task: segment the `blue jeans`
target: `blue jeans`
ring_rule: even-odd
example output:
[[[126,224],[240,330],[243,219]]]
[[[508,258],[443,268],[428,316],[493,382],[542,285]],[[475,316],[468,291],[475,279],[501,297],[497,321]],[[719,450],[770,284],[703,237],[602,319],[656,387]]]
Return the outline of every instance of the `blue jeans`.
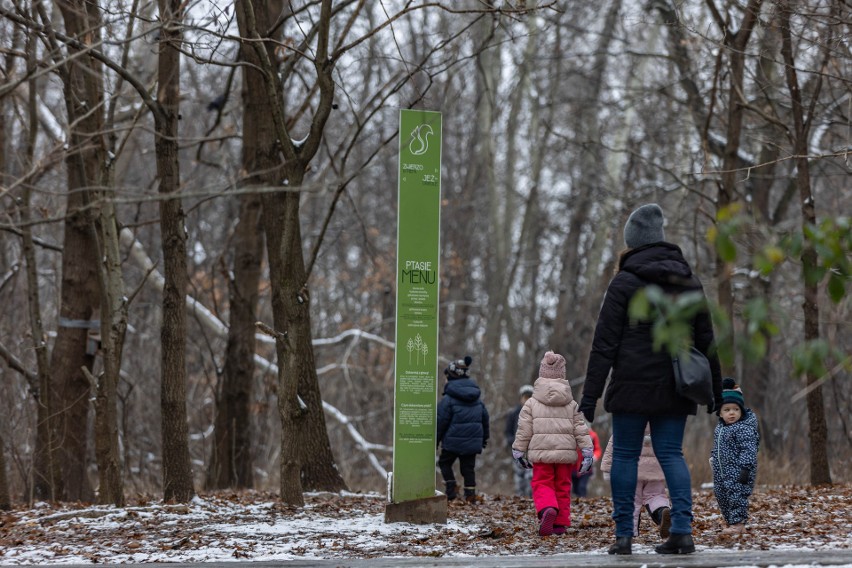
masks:
[[[692,518],[691,482],[690,474],[682,453],[683,436],[687,416],[655,416],[624,414],[613,414],[613,456],[611,472],[611,485],[613,504],[613,518],[616,523],[616,537],[629,537],[633,535],[634,498],[637,482],[638,461],[642,448],[646,425],[650,423],[652,446],[665,476],[671,500],[671,534],[691,534]]]

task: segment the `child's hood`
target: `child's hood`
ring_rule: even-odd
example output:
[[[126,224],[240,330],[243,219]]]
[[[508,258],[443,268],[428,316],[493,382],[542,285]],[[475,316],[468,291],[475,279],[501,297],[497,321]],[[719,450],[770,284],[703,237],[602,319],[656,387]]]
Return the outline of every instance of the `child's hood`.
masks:
[[[481,391],[477,384],[472,379],[466,378],[448,380],[443,393],[464,402],[475,402],[480,398]]]
[[[560,379],[538,378],[534,384],[534,390],[532,398],[548,406],[564,406],[570,403],[573,399],[570,383],[565,379]]]

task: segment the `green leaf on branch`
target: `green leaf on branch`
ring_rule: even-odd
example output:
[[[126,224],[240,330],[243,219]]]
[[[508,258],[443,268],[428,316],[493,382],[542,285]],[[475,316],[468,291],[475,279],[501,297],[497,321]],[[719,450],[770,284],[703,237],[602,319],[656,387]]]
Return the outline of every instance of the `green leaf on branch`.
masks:
[[[677,296],[666,294],[659,286],[651,285],[637,292],[630,301],[628,312],[632,325],[638,325],[642,323],[650,323],[654,351],[665,350],[672,354],[680,352],[692,344],[692,325],[696,314],[708,307],[702,292],[688,292]]]
[[[720,235],[718,238],[716,243],[718,252],[721,259],[726,262],[735,262],[737,254],[736,246],[730,236],[724,235]]]
[[[807,375],[817,377],[823,376],[827,371],[826,363],[831,356],[843,358],[843,354],[837,350],[833,349],[825,339],[818,339],[809,341],[795,347],[792,352],[792,357],[794,372],[795,376],[800,376]]]
[[[846,291],[845,287],[847,279],[836,272],[832,272],[830,277],[829,277],[827,289],[831,300],[836,304],[840,302],[845,296]]]

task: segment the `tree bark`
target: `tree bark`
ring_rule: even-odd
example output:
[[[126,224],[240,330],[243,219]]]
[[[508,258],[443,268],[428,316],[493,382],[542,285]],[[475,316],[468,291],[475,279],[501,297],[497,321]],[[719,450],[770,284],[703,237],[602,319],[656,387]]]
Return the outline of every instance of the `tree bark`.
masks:
[[[6,146],[7,142],[6,100],[0,100],[0,184],[6,186],[9,180]],[[0,434],[0,510],[9,510],[11,507],[11,501],[6,470],[6,451],[4,438]],[[4,247],[0,246],[0,265],[7,267],[11,264],[5,254]],[[4,62],[4,67],[10,64],[11,57],[8,53]],[[4,287],[0,284],[0,291]]]
[[[512,241],[508,238],[512,231],[511,227],[504,224],[503,208],[508,208],[515,186],[506,191],[504,187],[497,183],[496,168],[495,128],[499,115],[500,56],[501,52],[497,22],[492,17],[483,17],[476,25],[473,39],[476,50],[476,86],[475,94],[476,122],[474,143],[468,165],[465,190],[472,193],[471,202],[477,202],[476,192],[485,189],[481,199],[485,199],[487,204],[487,215],[478,220],[479,215],[468,217],[474,225],[487,221],[482,227],[491,245],[482,251],[487,272],[485,290],[492,312],[487,320],[482,345],[482,356],[479,362],[482,376],[494,378],[493,383],[488,385],[488,392],[502,392],[502,375],[496,372],[495,367],[502,366],[500,345],[506,318],[504,297],[511,285],[507,280],[507,262]],[[513,151],[513,141],[508,138],[509,154]],[[523,84],[519,83],[517,91],[524,92]],[[464,265],[468,264],[472,258],[464,257]],[[453,353],[451,357],[460,357],[465,353]]]
[[[774,226],[779,218],[772,215],[771,206],[772,191],[778,168],[777,160],[782,146],[775,142],[785,136],[778,124],[768,123],[763,126],[760,138],[769,142],[762,145],[756,162],[758,166],[751,171],[751,208],[753,220],[760,226]],[[772,410],[768,407],[772,386],[771,380],[773,376],[772,363],[773,336],[766,334],[766,355],[755,362],[745,358],[742,364],[742,376],[749,378],[749,401],[760,421],[761,449],[772,455],[783,450],[781,437],[771,425]],[[766,26],[760,39],[758,63],[755,67],[755,79],[760,91],[766,98],[766,106],[779,104],[772,99],[776,84],[780,81],[779,72],[780,36],[776,26]],[[773,298],[776,286],[773,274],[766,278],[749,278],[744,301]],[[753,259],[754,251],[750,251]]]
[[[716,206],[718,211],[723,211],[736,201],[737,179],[741,175],[739,153],[741,145],[742,128],[746,101],[743,94],[746,48],[752,33],[759,20],[762,0],[749,0],[744,13],[739,29],[734,32],[728,28],[722,30],[729,60],[729,81],[727,103],[727,126],[721,178]],[[731,322],[734,322],[734,298],[731,266],[717,252],[715,273],[718,289],[718,300],[720,306]],[[721,360],[723,374],[736,376],[736,362]],[[735,338],[733,333],[726,339],[728,352],[734,353]]]
[[[47,337],[41,319],[41,305],[36,254],[33,242],[31,219],[31,186],[25,182],[20,200],[20,213],[23,254],[27,279],[27,299],[30,330],[37,365],[38,391],[36,395],[37,412],[36,439],[34,454],[32,489],[36,499],[57,500],[61,494],[61,472],[59,459],[55,413],[56,404],[54,387],[49,368]],[[28,167],[33,164],[38,127],[37,108],[37,80],[34,76],[29,82],[29,95],[27,109],[28,129],[26,135],[24,162]],[[29,67],[35,69],[35,35],[27,38],[26,51]]]
[[[11,510],[11,501],[7,475],[6,472],[6,464],[5,443],[3,437],[0,435],[0,510]]]
[[[227,276],[229,284],[230,312],[226,357],[214,429],[213,451],[208,472],[208,488],[237,487],[249,487],[253,486],[252,450],[249,405],[252,397],[255,345],[255,326],[263,246],[260,195],[247,193],[240,196],[240,213],[233,241],[234,256],[232,274]],[[279,163],[274,124],[269,121],[263,76],[258,69],[260,61],[253,49],[244,46],[240,52],[240,58],[248,64],[243,67],[243,81],[242,96],[243,105],[242,166],[248,177],[242,185],[244,189],[253,185],[272,186],[280,182]],[[247,35],[244,11],[237,10],[238,23],[243,36]],[[264,15],[261,29],[267,29],[269,17]]]
[[[579,151],[576,195],[572,196],[570,204],[571,215],[568,225],[569,231],[563,244],[562,265],[559,278],[559,296],[549,346],[566,357],[566,369],[570,372],[582,373],[580,361],[576,355],[584,351],[573,339],[575,335],[571,321],[584,318],[576,318],[581,255],[588,249],[588,243],[581,242],[592,206],[598,198],[603,187],[604,158],[599,117],[611,44],[615,38],[615,29],[622,2],[618,0],[613,0],[607,12],[603,30],[596,48],[592,75],[589,81],[581,83],[579,91],[583,111],[577,114],[578,120],[576,127]]]
[[[233,241],[234,253],[233,276],[228,275],[230,306],[230,317],[225,361],[214,426],[212,455],[208,472],[208,489],[229,487],[248,488],[253,487],[253,449],[249,407],[252,399],[255,346],[255,326],[263,246],[260,197],[254,193],[240,196],[240,214]],[[243,138],[244,156],[250,152],[255,143],[265,139],[258,130],[249,126],[251,121],[262,118],[262,107],[257,106],[253,113],[246,104],[244,123],[245,132]],[[275,145],[272,141],[256,148],[272,149]],[[246,171],[269,171],[265,167]],[[246,73],[252,72],[246,67]]]
[[[816,226],[815,200],[811,187],[808,153],[808,135],[810,122],[806,121],[794,58],[790,28],[792,11],[788,0],[782,0],[780,9],[782,44],[781,50],[785,65],[785,76],[792,103],[791,108],[793,120],[793,143],[796,166],[796,180],[799,191],[802,227]],[[822,387],[818,385],[807,393],[810,451],[810,480],[813,485],[832,483],[828,457],[828,439]],[[804,292],[803,310],[805,343],[820,339],[818,293],[818,282],[808,276],[816,273],[818,258],[814,245],[806,238],[801,257]],[[819,378],[814,372],[809,370],[806,378],[808,387],[817,382]]]
[[[97,260],[100,256],[94,234],[91,215],[80,210],[92,200],[93,189],[100,185],[102,165],[106,160],[106,150],[103,139],[103,113],[97,110],[102,108],[103,96],[101,72],[97,63],[90,58],[76,57],[62,64],[60,75],[63,80],[66,111],[73,128],[70,135],[74,150],[66,155],[68,182],[67,212],[62,267],[60,322],[52,355],[52,372],[62,396],[62,460],[64,472],[64,499],[90,501],[95,497],[87,474],[89,398],[92,387],[85,371],[92,371],[95,355],[88,342],[89,328],[85,324],[96,318],[99,300]],[[64,19],[66,32],[74,38],[90,34],[99,35],[100,17],[96,3],[73,0],[58,3]],[[72,46],[68,46],[69,53],[79,52]]]
[[[119,232],[113,198],[110,169],[103,171],[103,190],[97,192],[100,205],[96,208],[95,226],[99,237],[97,251],[102,261],[98,275],[101,291],[101,350],[103,361],[103,370],[97,383],[95,433],[95,444],[100,486],[98,499],[101,504],[111,503],[120,507],[124,505],[123,482],[118,432],[117,393],[127,321],[128,302],[126,297],[121,263],[122,259],[119,243]]]
[[[184,306],[188,282],[186,250],[185,214],[178,194],[180,190],[180,176],[178,154],[178,135],[180,76],[181,10],[184,4],[178,0],[158,0],[161,25],[160,32],[158,72],[158,100],[159,112],[155,112],[155,146],[159,192],[163,197],[159,206],[165,283],[163,297],[161,340],[161,397],[163,464],[163,491],[165,501],[187,502],[195,495],[189,451],[186,400],[186,316]]]
[[[311,340],[310,299],[303,255],[299,213],[300,203],[300,189],[307,166],[318,150],[334,97],[334,83],[331,76],[335,62],[328,52],[331,14],[331,0],[322,0],[317,27],[314,67],[317,81],[318,98],[307,138],[297,147],[289,134],[284,112],[281,82],[258,30],[269,30],[258,23],[267,13],[264,3],[257,10],[250,0],[242,2],[248,35],[253,40],[251,44],[261,64],[269,111],[276,130],[278,145],[285,161],[281,173],[286,187],[277,193],[264,193],[262,214],[269,264],[273,316],[276,333],[276,350],[279,361],[278,394],[282,431],[281,470],[281,500],[301,507],[304,503],[301,489],[337,491],[346,487],[335,465],[327,433]]]

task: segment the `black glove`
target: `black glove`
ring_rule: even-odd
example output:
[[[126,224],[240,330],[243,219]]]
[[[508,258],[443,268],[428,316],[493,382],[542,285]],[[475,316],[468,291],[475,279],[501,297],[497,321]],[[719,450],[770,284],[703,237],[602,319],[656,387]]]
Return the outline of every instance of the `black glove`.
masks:
[[[586,419],[589,423],[593,423],[597,399],[584,394],[579,405],[579,409],[583,414]]]
[[[488,441],[488,440],[486,437],[484,440],[483,438],[482,448],[485,449],[487,445]]]
[[[718,416],[719,415],[719,411],[722,405],[722,404],[721,400],[715,400],[713,404],[707,406],[707,413],[709,414],[714,413]]]
[[[749,484],[750,471],[747,467],[741,466],[738,479],[738,482],[742,484]]]

